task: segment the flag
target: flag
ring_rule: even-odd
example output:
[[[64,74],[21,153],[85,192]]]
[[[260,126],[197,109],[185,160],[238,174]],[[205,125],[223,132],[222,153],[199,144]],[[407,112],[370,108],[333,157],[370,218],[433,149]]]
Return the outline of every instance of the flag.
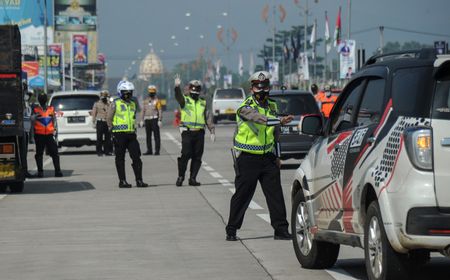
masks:
[[[283,23],[286,17],[286,13],[287,15],[285,8],[284,9],[283,5],[280,4],[279,6],[280,16],[280,22]]]
[[[335,29],[334,36],[334,45],[335,47],[339,46],[341,39],[341,7],[339,7],[339,9],[338,16],[337,16]]]
[[[249,75],[252,75],[254,71],[254,59],[253,52],[250,53],[249,66]]]
[[[270,5],[266,4],[263,9],[261,15],[261,19],[265,22],[267,23],[269,14],[269,6]]]
[[[310,41],[311,46],[314,46],[316,42],[316,22],[314,22],[313,27],[311,32]]]
[[[283,50],[285,62],[289,61],[290,56],[290,52],[288,47],[287,44],[286,38],[284,38],[283,46]]]
[[[242,78],[244,70],[243,64],[243,60],[242,53],[239,53],[239,62],[238,69],[239,67],[238,72],[240,77],[241,76]]]
[[[291,33],[291,45],[292,59],[295,61],[298,55],[298,50],[296,44],[294,40],[294,35],[295,34]]]
[[[218,59],[215,64],[217,65],[215,65],[216,67],[216,80],[219,81],[220,79],[221,74],[220,76],[221,61],[222,60]]]
[[[329,23],[327,13],[325,10],[325,37],[326,53],[329,53],[331,49],[331,42],[329,28]]]

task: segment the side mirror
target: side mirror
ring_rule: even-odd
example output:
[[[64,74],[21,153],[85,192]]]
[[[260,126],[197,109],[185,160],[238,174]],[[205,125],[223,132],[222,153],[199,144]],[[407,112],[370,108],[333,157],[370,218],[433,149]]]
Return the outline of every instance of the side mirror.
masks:
[[[301,125],[301,132],[304,134],[309,135],[313,135],[317,136],[322,134],[323,123],[322,122],[322,116],[318,115],[307,115],[302,118]]]

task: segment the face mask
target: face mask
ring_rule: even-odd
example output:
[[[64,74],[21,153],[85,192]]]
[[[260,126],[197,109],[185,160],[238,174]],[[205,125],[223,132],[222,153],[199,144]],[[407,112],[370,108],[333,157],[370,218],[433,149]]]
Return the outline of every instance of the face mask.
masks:
[[[151,93],[148,95],[152,98],[153,98],[157,95],[155,93]]]
[[[326,97],[330,97],[331,95],[331,91],[327,91],[325,92],[326,96]]]
[[[47,102],[47,95],[43,94],[42,94],[38,96],[38,100],[39,104],[43,107],[45,107]]]
[[[103,103],[107,103],[108,98],[106,97],[102,97],[101,99]]]
[[[193,100],[198,100],[199,96],[199,93],[193,93],[191,92],[190,94],[191,98],[195,99]]]
[[[269,91],[261,91],[259,92],[255,92],[254,94],[255,98],[259,103],[263,103],[267,100],[269,93]]]

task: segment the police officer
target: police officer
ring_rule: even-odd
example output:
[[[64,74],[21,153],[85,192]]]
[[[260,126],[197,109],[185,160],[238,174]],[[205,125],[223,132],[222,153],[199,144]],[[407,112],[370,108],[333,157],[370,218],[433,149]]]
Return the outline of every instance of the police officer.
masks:
[[[200,186],[201,184],[196,179],[198,173],[202,163],[201,161],[204,149],[205,124],[208,128],[211,135],[211,141],[215,142],[215,128],[210,116],[207,119],[206,100],[199,97],[202,87],[201,81],[195,80],[190,81],[188,86],[189,94],[184,96],[180,88],[181,82],[179,75],[176,75],[175,82],[175,96],[177,101],[180,105],[181,111],[181,118],[180,129],[182,132],[182,146],[181,157],[178,158],[178,177],[176,182],[176,186],[182,186],[184,180],[188,162],[191,158],[189,185],[194,186]]]
[[[38,95],[38,104],[33,109],[31,119],[34,129],[34,135],[36,150],[35,158],[38,172],[37,177],[41,178],[44,176],[43,167],[43,157],[44,149],[46,148],[53,161],[55,172],[55,177],[62,177],[63,175],[60,168],[60,159],[58,153],[58,148],[54,137],[55,137],[57,130],[54,106],[47,106],[47,96],[44,92]]]
[[[141,154],[139,143],[137,139],[136,130],[135,128],[137,105],[132,99],[134,89],[134,85],[130,82],[125,80],[118,83],[117,90],[120,98],[115,100],[112,104],[107,115],[107,123],[110,130],[112,131],[115,148],[115,162],[119,180],[119,188],[131,188],[131,184],[126,181],[125,164],[125,154],[127,149],[132,160],[132,166],[135,176],[137,187],[148,187],[148,184],[144,183],[142,179],[142,162],[140,158]]]
[[[112,103],[109,100],[109,94],[107,90],[103,90],[100,95],[100,100],[93,104],[92,115],[93,125],[96,129],[97,135],[96,149],[98,157],[104,154],[108,156],[112,155],[112,148],[111,137],[106,120],[107,118],[107,113]]]
[[[155,155],[160,155],[160,128],[162,125],[162,106],[159,100],[156,95],[158,89],[153,85],[148,85],[148,97],[144,100],[144,104],[141,116],[140,127],[145,125],[146,137],[147,150],[144,155],[153,155],[152,142],[152,133],[154,134],[155,144]]]
[[[234,149],[239,154],[235,160],[235,192],[231,199],[229,219],[226,228],[226,241],[237,241],[236,231],[241,228],[246,210],[254,194],[258,181],[260,182],[269,208],[271,224],[274,229],[274,240],[291,240],[291,235],[288,231],[288,223],[286,219],[286,211],[280,177],[279,146],[278,142],[280,124],[284,125],[292,121],[293,116],[278,117],[276,103],[268,98],[270,89],[270,74],[265,71],[258,71],[249,78],[251,85],[251,90],[253,94],[246,99],[237,110],[237,127],[234,139]]]

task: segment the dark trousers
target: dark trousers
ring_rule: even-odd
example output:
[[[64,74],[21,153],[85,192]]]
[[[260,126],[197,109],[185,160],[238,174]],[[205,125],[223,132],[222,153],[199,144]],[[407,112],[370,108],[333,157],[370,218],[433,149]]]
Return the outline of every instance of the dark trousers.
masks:
[[[47,149],[48,153],[52,159],[53,161],[55,171],[60,171],[60,161],[58,153],[58,148],[55,140],[53,136],[54,135],[43,135],[35,134],[34,136],[36,148],[36,152],[35,156],[38,172],[43,172],[43,155],[45,148]]]
[[[139,143],[137,139],[137,135],[134,133],[113,133],[113,136],[115,148],[115,162],[119,180],[126,180],[125,165],[125,154],[127,149],[132,160],[132,166],[135,176],[136,180],[142,180],[142,162],[140,158],[141,154]]]
[[[156,117],[155,119],[145,120],[146,141],[147,147],[147,152],[148,152],[152,153],[153,149],[152,148],[152,133],[154,134],[155,144],[155,153],[159,153],[160,151],[160,130],[158,124],[158,120]]]
[[[241,228],[245,213],[253,197],[258,181],[260,182],[269,210],[272,228],[277,232],[288,231],[288,223],[286,219],[286,209],[280,179],[280,171],[275,162],[275,156],[259,155],[254,155],[246,153],[242,153],[237,160],[237,168],[239,168],[239,174],[235,179],[235,192],[231,199],[230,206],[230,214],[226,230],[228,234],[235,234],[237,230]]]
[[[103,154],[101,153],[108,154],[112,152],[112,150],[111,135],[108,128],[107,123],[106,121],[97,121],[96,125],[97,139],[96,146],[96,150],[97,154]]]
[[[178,158],[178,167],[179,177],[184,177],[187,167],[188,162],[191,158],[190,173],[190,178],[196,179],[198,173],[202,163],[201,161],[204,149],[204,137],[205,133],[204,129],[199,131],[186,131],[182,132],[182,146],[181,157]]]

